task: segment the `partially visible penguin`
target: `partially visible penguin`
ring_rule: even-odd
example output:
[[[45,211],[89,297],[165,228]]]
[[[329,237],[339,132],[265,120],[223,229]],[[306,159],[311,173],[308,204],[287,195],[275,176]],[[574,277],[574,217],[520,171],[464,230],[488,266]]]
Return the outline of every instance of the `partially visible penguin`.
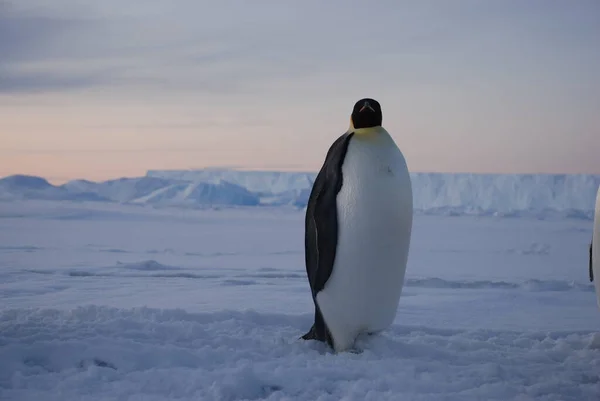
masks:
[[[589,273],[590,281],[594,283],[598,307],[600,307],[600,186],[597,193],[594,216],[594,220],[592,238],[589,248]]]
[[[382,109],[375,99],[365,98],[356,103],[351,114],[350,128],[331,145],[311,190],[305,217],[305,263],[315,309],[314,324],[302,338],[325,342],[337,352],[351,350],[358,335],[365,333],[372,334],[388,328],[395,318],[405,277],[413,220],[413,196],[410,176],[404,156],[389,133],[382,126]]]

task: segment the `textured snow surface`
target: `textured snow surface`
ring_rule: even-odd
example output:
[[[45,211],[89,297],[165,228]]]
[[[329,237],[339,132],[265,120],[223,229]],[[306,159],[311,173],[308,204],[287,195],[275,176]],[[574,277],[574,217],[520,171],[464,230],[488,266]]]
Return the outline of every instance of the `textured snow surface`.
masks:
[[[81,201],[91,200],[152,205],[154,207],[164,206],[191,207],[288,205],[301,208],[306,205],[315,175],[311,173],[207,169],[203,170],[166,171],[150,170],[145,177],[124,178],[97,183],[83,180],[76,180],[57,187],[38,177],[12,176],[0,180],[0,200],[47,199]],[[528,175],[456,174],[428,173],[411,173],[415,211],[420,214],[451,215],[465,215],[534,216],[540,218],[571,217],[592,219],[596,192],[600,184],[600,175],[550,175],[546,174]]]
[[[543,220],[520,218],[416,216],[404,291],[394,324],[380,335],[360,338],[356,347],[362,352],[334,355],[321,344],[298,340],[312,324],[312,306],[303,263],[303,213],[297,210],[270,208],[207,210],[161,209],[108,203],[72,204],[46,201],[0,202],[0,400],[515,400],[600,400],[600,318],[593,287],[588,279],[587,253],[592,223],[581,219]]]
[[[67,312],[48,309],[30,311],[17,309],[1,312],[0,384],[3,400],[94,400],[115,399],[174,400],[178,399],[221,400],[293,399],[298,400],[475,400],[479,399],[494,400],[595,400],[600,393],[600,350],[590,348],[593,334],[540,332],[524,333],[480,329],[471,331],[397,326],[378,337],[359,340],[363,353],[333,355],[318,344],[296,340],[297,334],[309,324],[309,318],[268,313],[226,311],[209,313],[189,313],[182,310],[131,309],[85,306]]]

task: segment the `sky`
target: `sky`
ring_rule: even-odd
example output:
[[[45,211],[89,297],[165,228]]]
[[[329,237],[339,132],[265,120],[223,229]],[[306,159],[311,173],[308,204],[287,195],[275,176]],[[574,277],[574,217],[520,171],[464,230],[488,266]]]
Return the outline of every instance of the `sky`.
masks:
[[[207,2],[196,0],[51,0],[0,1],[0,176],[27,174],[43,176],[56,183],[78,178],[95,180],[144,175],[147,169],[185,169],[210,167],[318,171],[330,144],[347,130],[353,104],[362,97],[373,97],[382,104],[384,125],[405,155],[410,171],[496,173],[600,173],[600,2],[596,0],[412,1],[385,0],[359,1],[225,0]]]

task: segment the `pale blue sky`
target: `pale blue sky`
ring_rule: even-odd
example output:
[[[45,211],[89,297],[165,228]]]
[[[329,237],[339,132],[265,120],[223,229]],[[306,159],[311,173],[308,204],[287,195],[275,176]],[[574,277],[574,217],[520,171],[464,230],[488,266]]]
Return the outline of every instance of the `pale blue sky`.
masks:
[[[411,171],[486,172],[600,172],[600,1],[585,0],[427,1],[254,1],[130,0],[126,1],[20,0],[0,3],[0,175],[23,173],[42,175],[58,181],[74,178],[100,179],[144,174],[147,169],[200,167],[225,165],[252,168],[318,170],[329,144],[346,129],[352,104],[361,97],[374,97],[382,103],[385,125],[406,155]]]

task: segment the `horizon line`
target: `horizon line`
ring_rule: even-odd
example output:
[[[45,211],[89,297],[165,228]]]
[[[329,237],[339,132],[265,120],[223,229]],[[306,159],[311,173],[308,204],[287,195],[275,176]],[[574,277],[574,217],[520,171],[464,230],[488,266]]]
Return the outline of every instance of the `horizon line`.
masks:
[[[296,169],[289,167],[274,168],[264,167],[222,166],[208,166],[204,167],[169,169],[146,169],[145,173],[141,175],[129,175],[113,176],[102,179],[90,179],[83,177],[75,177],[47,176],[35,174],[19,173],[14,173],[0,176],[0,180],[15,176],[34,177],[43,179],[54,185],[61,185],[71,181],[83,180],[95,183],[99,183],[121,179],[131,179],[148,177],[149,172],[175,172],[214,171],[264,172],[267,173],[286,173],[309,174],[317,174],[319,169],[314,170]],[[569,173],[561,172],[525,172],[513,173],[491,172],[479,172],[459,171],[453,172],[418,170],[420,171],[409,171],[410,174],[433,174],[456,175],[501,175],[512,176],[539,175],[572,176],[579,175],[600,176],[600,173],[580,172],[573,172]]]

